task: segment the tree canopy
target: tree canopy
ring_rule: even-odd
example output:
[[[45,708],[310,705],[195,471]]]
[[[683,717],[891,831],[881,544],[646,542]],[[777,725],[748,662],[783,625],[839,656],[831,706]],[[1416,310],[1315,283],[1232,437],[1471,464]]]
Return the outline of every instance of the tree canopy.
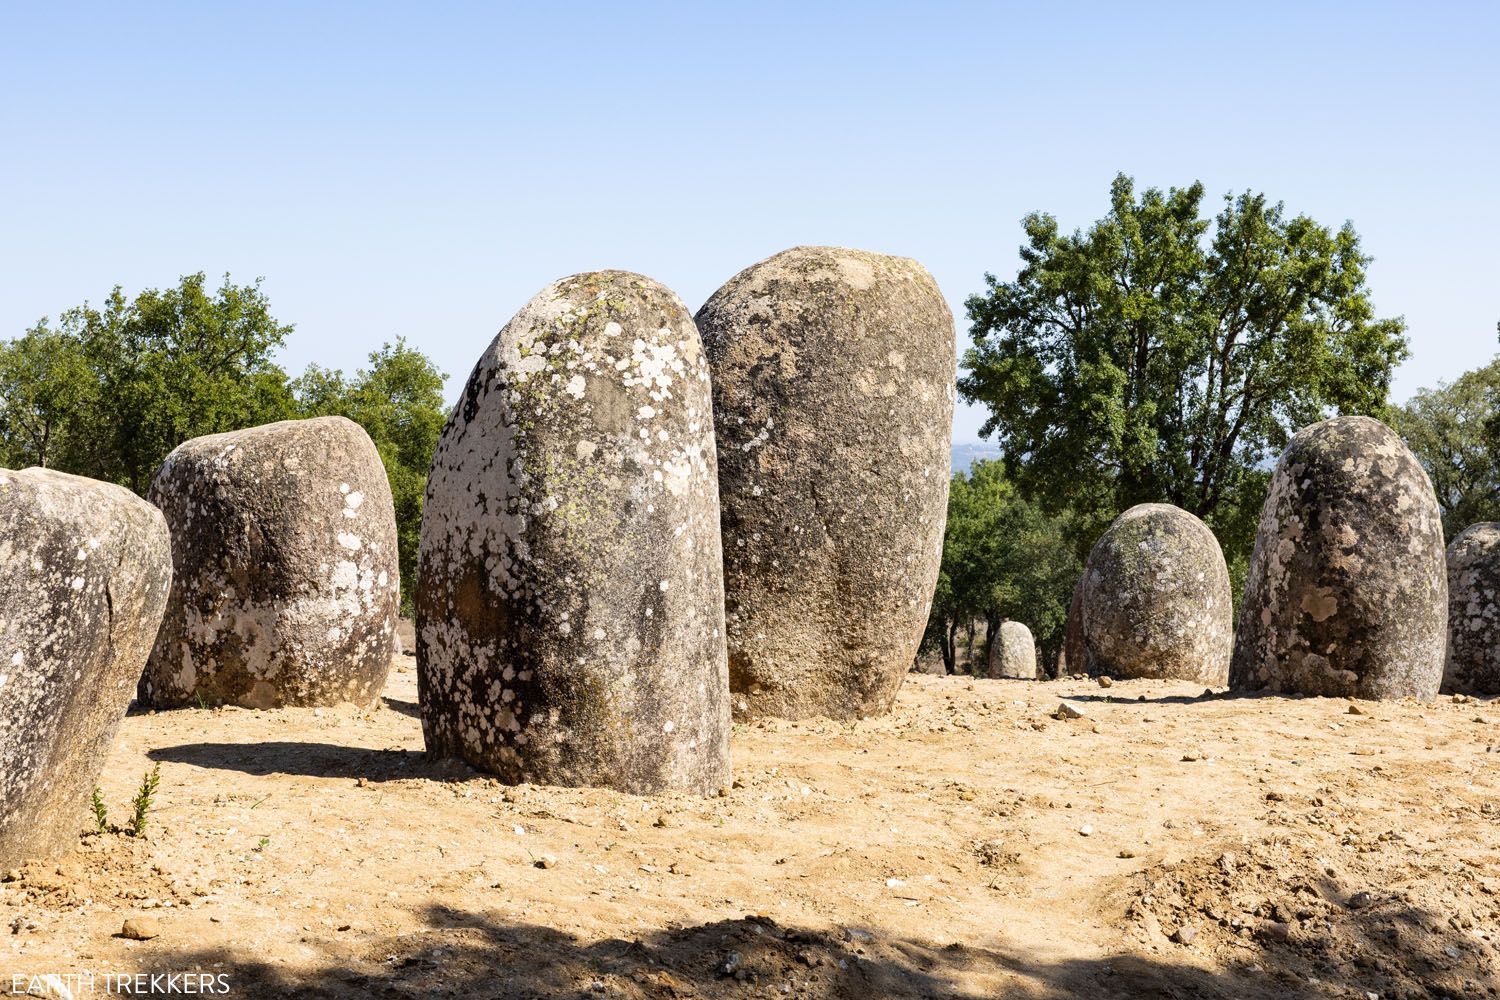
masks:
[[[1109,213],[1085,231],[1063,234],[1055,217],[1039,212],[1025,217],[1020,271],[1011,282],[986,274],[987,292],[967,299],[974,346],[965,354],[961,396],[990,409],[982,435],[996,434],[1008,471],[1022,491],[1053,512],[1071,508],[1078,515],[1075,540],[1081,554],[1113,516],[1137,502],[1169,501],[1204,518],[1217,530],[1231,560],[1249,553],[1270,463],[1296,429],[1336,412],[1383,416],[1393,367],[1407,355],[1402,319],[1376,317],[1366,282],[1367,257],[1351,224],[1333,230],[1251,192],[1229,197],[1212,221],[1202,216],[1203,185],[1135,193],[1135,182],[1121,174],[1111,185]]]
[[[949,673],[956,669],[956,631],[977,618],[985,621],[991,638],[1002,621],[1009,619],[1027,624],[1041,648],[1044,661],[1049,664],[1060,646],[1072,587],[1081,568],[1066,538],[1064,518],[1048,514],[1021,496],[999,462],[981,461],[952,477],[940,574],[924,645],[940,649]]]
[[[1429,474],[1441,509],[1446,537],[1450,539],[1475,522],[1500,520],[1500,358],[1483,367],[1463,374],[1451,384],[1440,383],[1435,389],[1422,389],[1393,413],[1393,423]]]
[[[427,470],[446,415],[442,397],[444,377],[426,357],[400,339],[369,355],[369,365],[347,380],[342,372],[313,366],[293,381],[274,358],[294,328],[275,319],[259,282],[238,286],[227,277],[212,291],[200,272],[165,290],[147,289],[130,300],[117,285],[97,308],[87,303],[61,313],[55,326],[45,318],[11,341],[0,343],[0,460],[6,467],[43,466],[123,485],[143,496],[166,454],[189,438],[291,418],[338,414],[350,417],[369,433],[382,457],[395,499],[404,595],[415,582],[415,556]]]

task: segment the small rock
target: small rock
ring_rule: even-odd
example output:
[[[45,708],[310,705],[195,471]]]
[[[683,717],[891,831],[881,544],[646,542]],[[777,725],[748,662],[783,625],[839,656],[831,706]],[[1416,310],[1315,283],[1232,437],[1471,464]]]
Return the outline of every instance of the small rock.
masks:
[[[543,854],[535,861],[535,866],[542,869],[551,869],[555,867],[558,862],[556,857],[551,854]]]
[[[1091,825],[1085,824],[1078,831],[1081,836],[1088,837],[1093,833],[1093,829]]]
[[[1347,905],[1349,909],[1354,910],[1364,909],[1374,902],[1374,898],[1372,894],[1366,891],[1360,891],[1353,894],[1349,899]]]
[[[1084,711],[1079,707],[1067,702],[1061,702],[1052,714],[1054,718],[1061,720],[1074,720],[1084,718]]]
[[[125,920],[119,935],[128,939],[144,941],[157,937],[161,934],[160,922],[156,918],[148,916],[141,916]]]
[[[1177,929],[1172,936],[1172,940],[1180,944],[1187,945],[1193,941],[1197,935],[1197,930],[1193,925],[1185,924]]]
[[[1102,675],[1097,678],[1098,686],[1102,688],[1108,688],[1112,686],[1113,682],[1111,677]]]
[[[1350,715],[1361,716],[1366,714],[1358,705],[1352,704],[1348,706],[1347,713]]]
[[[720,967],[720,974],[724,976],[733,976],[740,970],[742,963],[742,956],[737,952],[731,952],[726,955]]]
[[[660,828],[667,828],[677,825],[670,815],[665,813],[658,816],[653,825]]]
[[[1122,859],[1132,859],[1136,857],[1136,855],[1131,849],[1121,849],[1116,856]]]

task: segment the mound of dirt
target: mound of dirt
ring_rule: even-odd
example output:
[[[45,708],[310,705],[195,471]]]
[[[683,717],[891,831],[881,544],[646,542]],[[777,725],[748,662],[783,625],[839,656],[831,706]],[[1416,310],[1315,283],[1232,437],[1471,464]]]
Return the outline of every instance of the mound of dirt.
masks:
[[[1331,845],[1321,849],[1280,836],[1171,865],[1154,865],[1137,877],[1140,884],[1127,911],[1137,943],[1148,948],[1166,938],[1222,966],[1256,972],[1268,970],[1288,985],[1325,985],[1329,996],[1379,997],[1393,1000],[1494,995],[1499,954],[1492,938],[1500,923],[1500,900],[1492,883],[1467,864],[1417,849],[1397,830],[1371,835],[1352,834]]]

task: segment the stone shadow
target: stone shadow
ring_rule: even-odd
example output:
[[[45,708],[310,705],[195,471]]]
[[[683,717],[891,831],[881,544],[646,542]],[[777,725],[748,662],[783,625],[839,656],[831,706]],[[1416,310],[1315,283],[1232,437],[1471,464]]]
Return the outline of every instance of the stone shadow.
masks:
[[[879,998],[1135,1000],[1150,997],[1204,1000],[1309,1000],[1377,994],[1389,1000],[1500,996],[1493,963],[1460,969],[1438,967],[1404,935],[1370,927],[1371,949],[1357,955],[1314,955],[1273,947],[1245,947],[1212,971],[1193,964],[1201,957],[1183,948],[1177,959],[1137,954],[1047,962],[991,948],[958,943],[942,946],[853,927],[830,931],[785,927],[762,915],[661,929],[638,938],[585,941],[561,930],[435,905],[424,910],[422,930],[394,935],[303,938],[323,959],[293,968],[258,955],[231,951],[152,948],[145,968],[162,972],[208,970],[225,974],[233,998],[305,997],[626,998],[630,1000],[770,996],[825,1000],[873,1000]],[[1401,918],[1411,926],[1429,926],[1434,916],[1415,912]]]

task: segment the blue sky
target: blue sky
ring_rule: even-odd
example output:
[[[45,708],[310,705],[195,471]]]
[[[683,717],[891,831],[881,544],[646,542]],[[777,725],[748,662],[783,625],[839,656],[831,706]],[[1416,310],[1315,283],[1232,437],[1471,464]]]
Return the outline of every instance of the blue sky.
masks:
[[[1023,214],[1046,209],[1072,229],[1104,214],[1109,180],[1123,170],[1145,187],[1203,181],[1214,196],[1251,187],[1331,225],[1352,220],[1376,260],[1369,273],[1379,313],[1407,317],[1413,355],[1397,376],[1396,398],[1490,360],[1500,313],[1500,15],[1495,4],[608,4],[22,4],[0,4],[0,336],[122,284],[131,293],[195,270],[264,280],[278,317],[297,324],[283,362],[353,368],[380,342],[402,334],[441,363],[453,392],[498,327],[543,284],[565,274],[611,266],[643,272],[675,288],[693,309],[736,270],[796,243],[839,244],[912,256],[929,266],[950,299],[966,343],[962,299],[980,288],[985,270],[1013,274]],[[972,440],[982,415],[960,413],[955,439]]]

